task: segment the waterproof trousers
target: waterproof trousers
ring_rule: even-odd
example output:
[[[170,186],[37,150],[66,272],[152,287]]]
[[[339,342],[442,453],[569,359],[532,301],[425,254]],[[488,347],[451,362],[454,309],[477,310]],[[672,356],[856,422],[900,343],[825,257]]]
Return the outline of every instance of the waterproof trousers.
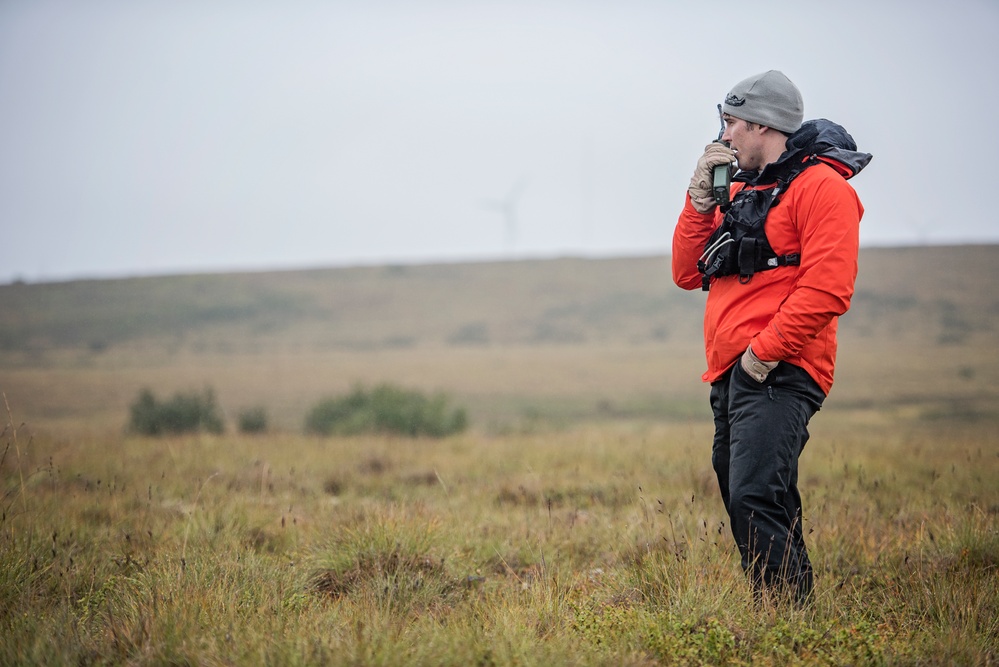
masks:
[[[782,361],[761,384],[750,377],[738,363],[712,386],[710,395],[715,427],[712,461],[734,538],[741,554],[742,566],[749,578],[758,597],[766,591],[804,604],[811,595],[814,578],[803,537],[800,495],[797,486],[799,457],[809,437],[807,427],[811,416],[820,409],[825,396],[815,381],[800,367]]]

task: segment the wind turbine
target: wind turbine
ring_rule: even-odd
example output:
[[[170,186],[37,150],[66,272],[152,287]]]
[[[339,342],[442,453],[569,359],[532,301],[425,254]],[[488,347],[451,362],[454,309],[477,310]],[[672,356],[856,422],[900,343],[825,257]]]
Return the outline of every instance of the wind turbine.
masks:
[[[522,176],[513,186],[504,199],[486,199],[481,202],[483,208],[501,213],[504,218],[507,250],[512,252],[515,247],[518,230],[517,207],[521,195],[529,182],[526,176]]]

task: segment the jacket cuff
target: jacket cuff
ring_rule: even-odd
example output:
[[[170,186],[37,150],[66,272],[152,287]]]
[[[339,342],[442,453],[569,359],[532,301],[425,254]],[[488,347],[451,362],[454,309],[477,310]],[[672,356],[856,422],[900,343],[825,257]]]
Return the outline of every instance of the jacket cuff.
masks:
[[[777,341],[773,341],[773,336],[768,330],[764,330],[750,341],[749,345],[752,349],[754,354],[762,361],[782,361],[786,356],[782,348]]]

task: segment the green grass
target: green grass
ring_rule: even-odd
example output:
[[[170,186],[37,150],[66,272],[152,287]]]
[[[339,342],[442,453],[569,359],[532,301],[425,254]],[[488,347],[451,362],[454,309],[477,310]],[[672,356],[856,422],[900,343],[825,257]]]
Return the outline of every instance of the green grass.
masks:
[[[535,435],[486,436],[472,433],[446,439],[199,436],[151,439],[117,435],[68,442],[39,438],[27,443],[5,433],[3,520],[0,524],[0,663],[89,664],[819,664],[992,664],[999,658],[999,490],[999,463],[990,426],[952,422],[913,429],[900,422],[876,429],[818,424],[802,464],[808,538],[818,576],[816,603],[806,610],[752,604],[728,533],[707,458],[708,424],[697,422],[656,425],[619,422]]]

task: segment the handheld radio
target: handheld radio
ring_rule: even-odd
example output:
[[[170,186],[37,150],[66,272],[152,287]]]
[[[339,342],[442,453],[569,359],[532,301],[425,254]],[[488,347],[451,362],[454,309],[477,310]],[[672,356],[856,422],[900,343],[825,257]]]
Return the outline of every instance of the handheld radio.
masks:
[[[725,164],[714,167],[713,174],[713,195],[720,209],[724,212],[729,208],[730,202],[730,189],[732,174],[731,164]],[[728,147],[728,142],[723,142],[722,138],[724,134],[725,126],[722,111],[722,104],[717,105],[721,127],[716,141]]]

